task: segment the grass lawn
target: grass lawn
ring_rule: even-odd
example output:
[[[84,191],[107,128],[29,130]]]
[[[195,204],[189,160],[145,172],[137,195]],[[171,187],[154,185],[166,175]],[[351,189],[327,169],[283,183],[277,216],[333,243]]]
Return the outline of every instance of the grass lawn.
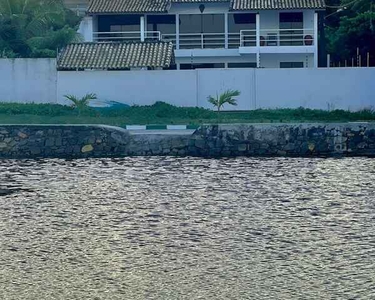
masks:
[[[100,110],[88,109],[84,111],[79,115],[77,111],[68,106],[49,104],[28,104],[0,103],[0,124],[102,124],[119,126],[137,124],[141,125],[150,124],[193,124],[197,125],[202,124],[217,123],[217,113],[213,111],[200,108],[188,108],[176,107],[162,102],[158,102],[151,106],[135,106],[127,108],[116,109],[102,109]],[[328,111],[297,108],[299,109],[279,109],[267,110],[261,109],[252,111],[230,112],[221,112],[219,123],[261,123],[312,122],[342,122],[365,121],[375,121],[375,110],[364,110],[357,112],[352,112],[341,110]]]

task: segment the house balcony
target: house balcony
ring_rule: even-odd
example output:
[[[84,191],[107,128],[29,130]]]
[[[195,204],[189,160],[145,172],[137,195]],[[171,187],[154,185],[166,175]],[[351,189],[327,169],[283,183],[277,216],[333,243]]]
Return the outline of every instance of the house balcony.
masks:
[[[93,32],[93,40],[96,42],[105,42],[114,41],[118,42],[145,41],[159,41],[172,42],[177,50],[187,50],[198,49],[202,50],[217,49],[238,49],[239,54],[263,53],[313,53],[316,41],[313,29],[304,29],[279,29],[241,30],[236,33],[183,33],[177,34],[164,34],[160,31],[146,31],[106,32]]]

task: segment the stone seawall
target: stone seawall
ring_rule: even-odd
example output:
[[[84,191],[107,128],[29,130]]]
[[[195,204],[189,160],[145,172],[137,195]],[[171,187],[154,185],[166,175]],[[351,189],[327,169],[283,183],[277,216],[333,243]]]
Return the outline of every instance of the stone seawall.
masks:
[[[375,157],[375,123],[344,123],[340,124],[275,124],[211,125],[202,126],[192,134],[170,133],[157,133],[153,132],[140,134],[135,131],[129,131],[118,127],[89,125],[0,125],[0,158],[32,158],[55,157],[74,158],[97,157],[120,157],[125,156],[150,155],[200,156],[204,157],[241,156],[368,156]]]

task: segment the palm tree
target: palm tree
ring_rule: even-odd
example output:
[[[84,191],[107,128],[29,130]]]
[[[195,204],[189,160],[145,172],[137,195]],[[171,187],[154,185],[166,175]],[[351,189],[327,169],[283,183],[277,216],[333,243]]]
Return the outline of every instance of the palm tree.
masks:
[[[220,113],[221,109],[225,103],[230,105],[237,106],[237,100],[233,98],[236,97],[240,95],[240,91],[236,90],[228,90],[223,93],[219,95],[217,93],[216,98],[215,98],[211,96],[208,97],[208,102],[214,105],[217,109],[217,114],[218,122],[219,124]]]
[[[36,42],[31,43],[33,39],[44,37],[65,27],[67,23],[72,31],[78,20],[66,20],[69,13],[61,0],[0,0],[0,52],[13,51],[18,56],[25,57],[29,57]],[[47,45],[54,50],[59,46],[54,46]],[[74,38],[71,32],[65,33]],[[44,41],[44,45],[49,42]],[[40,40],[37,44],[41,44]],[[69,23],[74,23],[73,26]]]
[[[88,107],[90,101],[93,100],[97,99],[97,98],[96,94],[87,94],[81,98],[71,95],[64,95],[64,97],[72,102],[72,107],[78,110],[78,115],[80,115],[82,111],[86,110]]]

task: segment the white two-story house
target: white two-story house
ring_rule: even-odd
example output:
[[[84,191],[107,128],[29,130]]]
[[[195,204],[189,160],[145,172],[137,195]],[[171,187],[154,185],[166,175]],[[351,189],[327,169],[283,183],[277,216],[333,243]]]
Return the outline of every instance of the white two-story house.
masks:
[[[84,15],[80,28],[80,32],[85,42],[98,43],[108,43],[131,42],[139,43],[160,42],[171,42],[174,48],[175,65],[177,69],[214,68],[313,68],[318,66],[318,33],[319,14],[325,10],[325,0],[166,0],[93,0],[79,3],[79,12]],[[75,0],[66,0],[74,10]]]

